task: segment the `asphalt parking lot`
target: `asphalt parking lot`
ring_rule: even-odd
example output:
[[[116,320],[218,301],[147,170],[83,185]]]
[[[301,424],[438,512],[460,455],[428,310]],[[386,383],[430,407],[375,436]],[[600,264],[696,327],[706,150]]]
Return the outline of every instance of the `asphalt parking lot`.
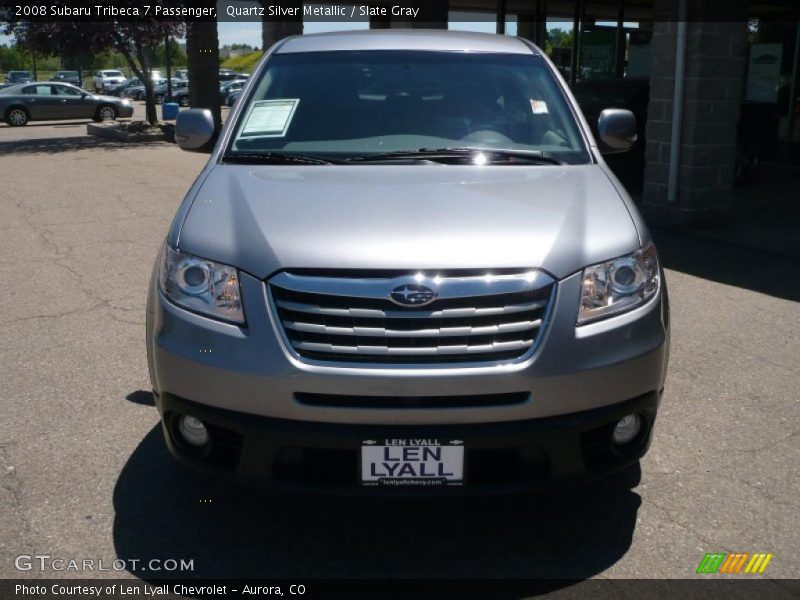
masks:
[[[68,559],[194,559],[194,577],[536,578],[690,578],[706,552],[772,552],[767,577],[800,578],[798,523],[800,504],[800,280],[793,260],[660,229],[654,233],[667,269],[673,321],[670,371],[652,449],[642,463],[642,483],[630,490],[608,484],[594,486],[579,494],[453,500],[375,499],[279,495],[223,486],[183,469],[166,452],[149,390],[144,344],[145,291],[153,261],[177,205],[206,158],[165,143],[133,146],[85,137],[85,124],[57,123],[13,129],[0,124],[0,272],[2,276],[0,370],[0,577],[76,576],[72,573],[17,572],[13,559],[20,554],[44,553]],[[112,576],[157,577],[160,573],[123,570]]]

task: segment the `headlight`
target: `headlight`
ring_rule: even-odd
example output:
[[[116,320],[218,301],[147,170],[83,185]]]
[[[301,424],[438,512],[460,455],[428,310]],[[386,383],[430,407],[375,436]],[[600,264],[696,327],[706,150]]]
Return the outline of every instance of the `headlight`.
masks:
[[[657,293],[659,286],[659,269],[655,247],[651,242],[645,248],[628,255],[584,269],[582,283],[580,305],[577,322],[579,325],[630,310],[645,303]]]
[[[165,296],[177,305],[235,323],[244,323],[244,316],[237,270],[232,267],[179,252],[165,245],[160,271],[160,287]]]

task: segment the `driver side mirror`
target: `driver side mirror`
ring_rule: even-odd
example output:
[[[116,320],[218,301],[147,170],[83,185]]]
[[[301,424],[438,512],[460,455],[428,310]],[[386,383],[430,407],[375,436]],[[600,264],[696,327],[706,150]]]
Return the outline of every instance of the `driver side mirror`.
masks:
[[[620,153],[630,150],[637,140],[637,125],[635,115],[628,109],[608,108],[602,111],[599,116],[597,127],[598,135],[605,147],[600,150],[605,154]]]
[[[188,109],[178,113],[175,126],[175,138],[180,148],[187,151],[195,152],[210,153],[216,140],[217,135],[212,114],[209,109]]]

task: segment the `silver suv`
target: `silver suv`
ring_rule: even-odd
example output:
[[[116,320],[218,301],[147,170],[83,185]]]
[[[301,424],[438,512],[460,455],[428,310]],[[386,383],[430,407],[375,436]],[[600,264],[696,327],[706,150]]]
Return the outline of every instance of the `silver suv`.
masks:
[[[182,149],[212,153],[179,209],[155,266],[147,308],[147,348],[151,377],[169,450],[184,463],[254,482],[298,488],[467,491],[533,489],[583,480],[635,465],[648,448],[665,379],[670,335],[665,281],[651,237],[634,204],[604,162],[600,152],[623,151],[635,141],[636,123],[631,112],[612,108],[600,114],[597,143],[564,82],[543,52],[523,39],[481,34],[387,30],[292,37],[276,44],[258,66],[220,132],[207,109],[183,110],[177,119],[176,138]]]

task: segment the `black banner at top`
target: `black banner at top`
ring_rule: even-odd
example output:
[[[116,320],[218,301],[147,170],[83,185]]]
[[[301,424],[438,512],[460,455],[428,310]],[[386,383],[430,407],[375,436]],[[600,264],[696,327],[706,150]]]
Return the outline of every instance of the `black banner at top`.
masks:
[[[511,3],[505,0],[369,0],[238,0],[64,0],[0,0],[0,21],[91,21],[96,22],[143,21],[218,21],[229,22],[298,21],[368,22],[372,19],[391,21],[413,26],[443,26],[449,20],[495,22],[499,13],[504,13],[507,18],[531,19],[537,10],[537,0],[527,0]],[[795,21],[800,19],[800,2],[796,0],[772,0],[766,4],[745,0],[623,0],[623,6],[630,5],[625,17],[635,16],[636,21],[742,21],[755,18],[772,21]],[[581,10],[616,15],[620,0],[567,0],[558,4],[559,14],[547,14],[548,19],[562,21],[571,19],[576,3]],[[769,11],[758,10],[768,3]],[[681,11],[681,1],[686,3]]]

